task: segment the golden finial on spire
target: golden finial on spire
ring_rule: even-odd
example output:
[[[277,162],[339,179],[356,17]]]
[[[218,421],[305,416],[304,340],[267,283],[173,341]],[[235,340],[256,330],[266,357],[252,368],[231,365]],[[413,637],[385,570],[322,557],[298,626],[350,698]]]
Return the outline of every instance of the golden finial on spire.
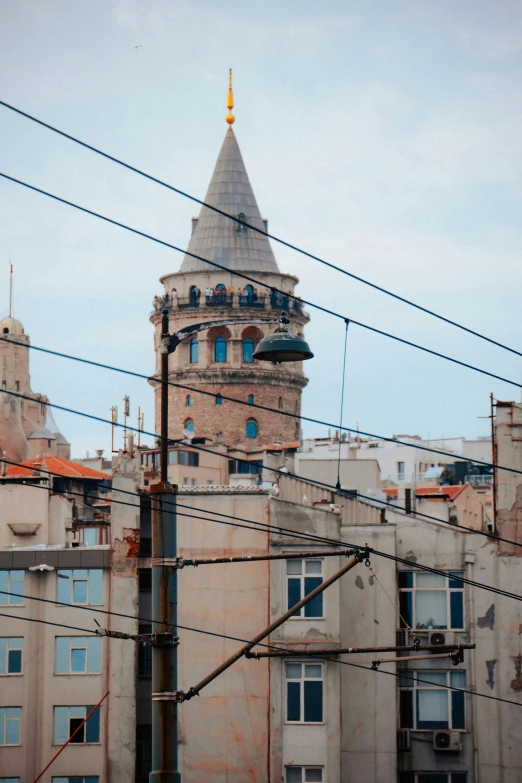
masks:
[[[233,90],[232,83],[232,69],[229,69],[229,86],[228,91],[227,108],[230,110],[226,118],[226,121],[229,125],[231,127],[235,120],[235,116],[233,115],[231,110],[234,108]]]

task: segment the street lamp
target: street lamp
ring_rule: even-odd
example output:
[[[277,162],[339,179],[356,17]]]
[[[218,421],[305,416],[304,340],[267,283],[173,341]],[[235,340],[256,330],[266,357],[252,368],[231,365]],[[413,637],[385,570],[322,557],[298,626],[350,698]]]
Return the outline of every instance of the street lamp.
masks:
[[[283,311],[279,320],[266,318],[219,320],[194,324],[181,329],[172,336],[169,332],[169,310],[163,308],[159,351],[161,356],[160,377],[161,386],[160,427],[160,483],[150,486],[149,493],[155,500],[152,511],[152,596],[153,618],[162,618],[153,624],[152,644],[152,771],[149,778],[150,783],[180,783],[181,779],[178,767],[178,725],[177,708],[185,695],[178,690],[177,621],[177,567],[165,566],[165,559],[177,558],[177,546],[176,487],[168,484],[168,358],[182,341],[210,328],[238,324],[279,324],[277,332],[262,339],[253,355],[255,359],[277,363],[300,361],[313,358],[313,353],[304,339],[288,331],[289,319]]]

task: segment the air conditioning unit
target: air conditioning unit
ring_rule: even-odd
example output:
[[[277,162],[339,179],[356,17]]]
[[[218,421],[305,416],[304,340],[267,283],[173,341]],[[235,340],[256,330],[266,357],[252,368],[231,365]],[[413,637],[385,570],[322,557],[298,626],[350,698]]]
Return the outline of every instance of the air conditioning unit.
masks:
[[[447,643],[445,634],[441,632],[434,632],[429,634],[429,642],[430,646],[445,646]]]
[[[461,733],[445,730],[434,731],[433,740],[433,746],[435,751],[443,751],[458,752],[462,750],[462,740]]]
[[[397,733],[397,748],[398,752],[411,751],[411,735],[409,729],[399,729]]]

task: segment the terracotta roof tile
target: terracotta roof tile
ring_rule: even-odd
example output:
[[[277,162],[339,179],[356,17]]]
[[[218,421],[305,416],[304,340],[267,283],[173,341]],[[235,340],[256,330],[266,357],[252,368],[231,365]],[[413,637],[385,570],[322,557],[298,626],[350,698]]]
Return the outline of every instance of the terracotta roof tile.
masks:
[[[88,479],[111,480],[111,475],[95,470],[75,462],[58,457],[46,455],[45,456],[33,458],[24,462],[22,467],[11,465],[7,467],[7,476],[35,476],[35,470],[41,468],[45,471],[62,476],[81,479],[83,478]]]

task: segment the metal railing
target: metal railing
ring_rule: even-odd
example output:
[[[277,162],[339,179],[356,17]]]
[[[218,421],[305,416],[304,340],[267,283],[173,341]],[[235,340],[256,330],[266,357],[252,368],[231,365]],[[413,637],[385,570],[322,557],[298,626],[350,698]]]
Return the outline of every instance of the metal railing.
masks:
[[[283,296],[279,294],[261,295],[238,292],[234,293],[224,292],[208,296],[203,293],[186,297],[155,297],[153,304],[154,309],[151,311],[151,315],[159,315],[164,308],[171,310],[189,308],[200,308],[204,307],[213,308],[231,308],[237,306],[243,308],[282,310],[299,313],[303,313],[303,303],[288,296]]]

